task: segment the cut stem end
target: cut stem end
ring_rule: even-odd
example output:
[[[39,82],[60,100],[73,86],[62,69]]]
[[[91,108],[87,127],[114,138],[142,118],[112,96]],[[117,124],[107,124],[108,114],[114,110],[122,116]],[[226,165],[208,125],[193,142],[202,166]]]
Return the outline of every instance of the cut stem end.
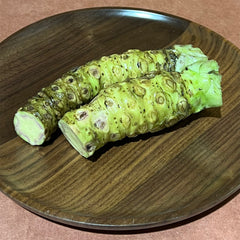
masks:
[[[90,157],[93,153],[95,151],[91,152],[90,149],[86,149],[85,145],[83,143],[79,138],[77,134],[72,127],[63,120],[60,120],[58,123],[59,127],[61,130],[63,134],[69,142],[82,156],[86,158]]]
[[[39,145],[43,144],[46,139],[45,130],[45,129],[41,121],[36,117],[32,114],[24,111],[19,111],[15,114],[14,119],[14,124],[15,130],[20,137],[25,141],[32,145]]]

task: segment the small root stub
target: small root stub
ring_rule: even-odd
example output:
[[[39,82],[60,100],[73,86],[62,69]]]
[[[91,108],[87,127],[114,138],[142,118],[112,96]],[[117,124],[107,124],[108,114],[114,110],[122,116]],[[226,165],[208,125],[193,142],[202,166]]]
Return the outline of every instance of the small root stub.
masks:
[[[46,139],[45,130],[45,129],[41,121],[36,117],[34,115],[24,111],[18,111],[15,115],[14,120],[14,124],[15,130],[20,137],[27,142],[32,145],[39,145],[43,144]]]

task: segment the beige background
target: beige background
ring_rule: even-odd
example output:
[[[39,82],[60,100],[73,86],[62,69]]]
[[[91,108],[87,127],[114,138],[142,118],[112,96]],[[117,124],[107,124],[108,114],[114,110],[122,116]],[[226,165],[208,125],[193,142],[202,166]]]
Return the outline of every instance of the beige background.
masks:
[[[170,240],[209,240],[235,240],[239,239],[240,233],[240,195],[238,194],[216,209],[202,216],[189,221],[166,228],[161,228],[154,231],[149,231],[136,234],[119,234],[95,233],[60,225],[49,221],[35,215],[25,210],[0,193],[0,239],[7,240],[53,240],[88,239],[101,240],[110,239],[129,240],[134,239],[159,240],[163,239]],[[201,24],[220,34],[225,38],[240,48],[240,0],[137,0],[79,0],[0,0],[0,42],[13,33],[30,24],[36,21],[55,14],[71,10],[90,7],[111,6],[137,7],[155,10],[180,16]]]

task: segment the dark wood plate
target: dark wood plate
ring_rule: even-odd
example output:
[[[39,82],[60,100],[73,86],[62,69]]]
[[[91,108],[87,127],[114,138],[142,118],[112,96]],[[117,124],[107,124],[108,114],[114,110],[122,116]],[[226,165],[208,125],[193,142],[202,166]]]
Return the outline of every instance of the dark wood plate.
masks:
[[[58,222],[86,228],[119,230],[140,229],[161,226],[194,216],[215,206],[237,191],[240,187],[240,67],[240,51],[233,45],[209,29],[184,19],[156,12],[133,9],[111,8],[96,8],[69,12],[53,16],[33,24],[12,35],[0,44],[0,92],[1,102],[0,129],[1,133],[0,168],[0,190],[22,206],[39,215]],[[205,110],[198,114],[193,115],[173,127],[155,134],[148,134],[132,139],[109,144],[98,152],[89,160],[84,159],[73,149],[59,132],[54,137],[52,141],[42,146],[30,146],[19,138],[14,132],[12,120],[15,112],[29,97],[73,67],[112,53],[120,53],[130,48],[149,49],[156,49],[176,44],[191,44],[202,49],[209,57],[218,61],[222,75],[223,108]]]

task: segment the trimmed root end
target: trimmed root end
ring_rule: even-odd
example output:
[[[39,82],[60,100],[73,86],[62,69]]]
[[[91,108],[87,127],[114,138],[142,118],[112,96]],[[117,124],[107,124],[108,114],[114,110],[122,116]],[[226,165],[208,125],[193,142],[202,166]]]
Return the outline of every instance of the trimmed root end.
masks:
[[[45,129],[41,121],[36,117],[30,113],[23,111],[19,111],[15,114],[14,119],[14,125],[16,133],[24,140],[30,144],[33,145],[39,145],[43,144],[46,139],[45,130]]]
[[[59,127],[61,130],[63,134],[69,142],[82,156],[86,158],[87,158],[94,154],[95,148],[89,146],[85,146],[81,140],[80,140],[78,136],[74,131],[75,130],[71,128],[69,124],[67,124],[64,120],[60,120],[58,123]]]

